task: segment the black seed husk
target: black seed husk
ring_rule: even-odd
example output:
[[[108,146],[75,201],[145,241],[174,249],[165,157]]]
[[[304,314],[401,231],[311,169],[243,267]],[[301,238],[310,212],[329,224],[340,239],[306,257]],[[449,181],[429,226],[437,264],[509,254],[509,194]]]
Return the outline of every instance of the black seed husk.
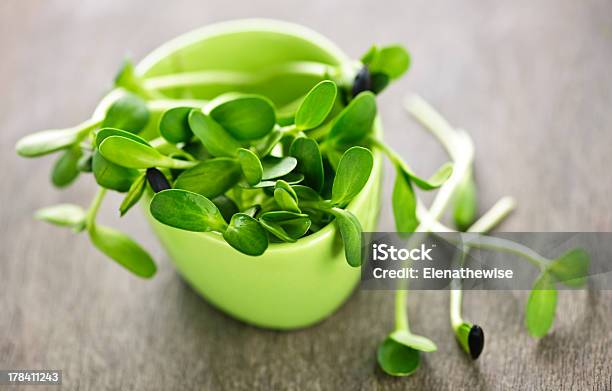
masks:
[[[354,80],[352,91],[352,96],[355,97],[360,93],[364,91],[371,91],[372,86],[372,82],[370,73],[367,66],[363,66],[363,68],[359,71]]]
[[[156,168],[148,168],[146,171],[146,176],[147,180],[154,192],[159,192],[163,190],[170,189],[171,187],[166,177],[161,171]]]
[[[484,347],[485,340],[484,335],[482,328],[477,325],[473,325],[469,332],[468,339],[468,345],[470,350],[470,354],[472,359],[476,360],[480,355]]]

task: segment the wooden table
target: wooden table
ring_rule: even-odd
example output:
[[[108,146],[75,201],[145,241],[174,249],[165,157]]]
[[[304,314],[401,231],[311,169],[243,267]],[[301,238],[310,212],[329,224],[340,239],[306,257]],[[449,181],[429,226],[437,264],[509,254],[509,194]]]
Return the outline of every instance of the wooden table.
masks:
[[[261,16],[293,21],[315,28],[357,57],[373,43],[401,42],[411,50],[414,63],[408,75],[379,99],[387,138],[419,172],[429,173],[446,159],[440,147],[404,113],[400,102],[410,90],[422,94],[456,125],[469,130],[475,140],[477,177],[482,212],[504,194],[516,196],[520,208],[500,229],[511,231],[610,231],[612,227],[611,199],[612,95],[612,4],[608,1],[531,1],[495,2],[469,1],[430,4],[424,1],[361,2],[317,1],[177,1],[174,6],[162,1],[93,1],[7,0],[0,5],[0,87],[0,155],[2,187],[0,194],[0,368],[54,368],[64,370],[64,389],[95,390],[137,389],[142,390],[197,389],[226,390],[375,390],[540,389],[561,390],[612,389],[612,292],[562,292],[552,334],[537,342],[528,336],[522,324],[526,292],[466,292],[466,316],[482,324],[488,341],[482,357],[474,364],[459,349],[448,324],[448,292],[418,292],[410,294],[408,307],[413,331],[431,336],[440,349],[424,357],[421,369],[410,378],[390,378],[377,369],[374,356],[377,345],[393,325],[393,293],[359,291],[333,316],[315,327],[293,332],[266,331],[243,324],[214,309],[189,288],[174,271],[139,213],[132,213],[119,223],[155,254],[161,270],[151,282],[130,275],[94,250],[85,238],[32,220],[34,209],[63,201],[87,204],[96,187],[90,178],[80,180],[68,193],[53,189],[48,180],[50,159],[25,160],[14,155],[14,141],[33,130],[70,125],[87,117],[111,82],[120,61],[127,53],[137,60],[160,43],[192,28],[226,19]],[[384,206],[379,230],[393,230],[390,207]],[[115,216],[119,197],[105,203],[103,214]],[[390,168],[384,185],[388,199],[393,178]]]

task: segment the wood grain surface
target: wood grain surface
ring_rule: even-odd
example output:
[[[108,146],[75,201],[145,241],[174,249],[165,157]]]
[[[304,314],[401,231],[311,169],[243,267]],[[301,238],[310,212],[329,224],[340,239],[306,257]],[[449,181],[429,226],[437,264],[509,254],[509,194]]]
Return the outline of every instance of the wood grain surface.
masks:
[[[412,329],[435,340],[440,350],[425,356],[420,370],[410,378],[390,378],[377,369],[374,350],[393,325],[393,293],[359,291],[333,316],[317,326],[294,332],[267,331],[243,324],[214,309],[189,288],[175,272],[139,212],[122,219],[105,218],[128,231],[153,252],[161,268],[152,282],[137,279],[94,250],[85,238],[32,220],[34,209],[63,201],[87,204],[96,189],[91,178],[81,179],[68,193],[53,189],[49,181],[50,158],[27,160],[14,155],[14,142],[31,131],[74,124],[87,117],[110,85],[121,59],[128,54],[137,60],[159,44],[179,34],[216,21],[248,17],[276,18],[304,24],[326,35],[355,57],[374,43],[400,42],[410,49],[414,63],[409,73],[379,99],[387,138],[419,172],[430,173],[445,159],[442,149],[403,112],[402,101],[407,92],[419,92],[455,124],[470,131],[476,144],[476,170],[482,211],[503,195],[515,195],[520,208],[499,230],[516,231],[611,231],[612,186],[612,1],[521,0],[509,2],[465,1],[232,1],[97,1],[5,0],[0,3],[0,309],[0,368],[56,368],[64,371],[62,390],[347,390],[612,390],[612,292],[562,292],[552,333],[538,342],[528,336],[522,324],[526,292],[466,292],[465,314],[483,326],[488,341],[483,354],[475,364],[459,350],[448,323],[448,292],[411,292],[408,303]],[[387,204],[381,214],[380,230],[393,230],[392,215]],[[114,196],[104,204],[103,215],[115,216],[119,198]],[[388,200],[393,176],[390,169],[384,184]]]

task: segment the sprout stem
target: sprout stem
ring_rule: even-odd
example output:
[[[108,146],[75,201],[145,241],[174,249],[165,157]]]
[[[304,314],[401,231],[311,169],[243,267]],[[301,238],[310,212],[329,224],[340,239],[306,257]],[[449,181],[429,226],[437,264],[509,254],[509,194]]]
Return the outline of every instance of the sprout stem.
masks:
[[[372,145],[374,147],[380,149],[395,166],[399,166],[404,171],[410,173],[414,172],[408,165],[401,157],[401,156],[382,140],[372,137],[368,138],[368,140]]]
[[[80,128],[79,134],[83,137],[81,138],[85,138],[89,132],[99,126],[103,121],[102,119],[96,119],[92,117],[92,118],[89,119],[84,121],[76,126],[75,128]]]
[[[395,330],[397,331],[401,330],[410,331],[409,328],[408,316],[406,306],[405,304],[407,296],[407,290],[403,289],[396,290],[395,305]]]
[[[483,233],[491,230],[495,226],[499,224],[502,220],[506,218],[509,213],[516,208],[516,201],[513,197],[505,196],[496,202],[490,209],[468,228],[467,232]]]
[[[467,245],[467,246],[504,252],[516,255],[526,259],[542,271],[546,269],[546,267],[550,260],[544,257],[525,245],[501,238],[486,236],[474,236],[473,238],[463,242]]]
[[[99,209],[106,193],[106,188],[100,187],[89,208],[87,212],[86,221],[86,227],[89,231],[94,227],[95,223],[96,216]]]
[[[424,99],[417,95],[411,95],[405,101],[405,109],[433,134],[447,151],[452,159],[456,161],[461,159],[461,150],[462,142],[460,133],[454,128],[428,103]]]
[[[296,124],[292,124],[290,125],[284,126],[279,128],[279,129],[284,135],[288,135],[293,136],[297,135],[300,131],[295,125]]]
[[[178,169],[188,169],[193,167],[199,164],[199,162],[197,161],[189,161],[170,158],[167,168]]]
[[[428,215],[432,218],[423,222],[417,229],[424,229],[429,231],[429,225],[433,224],[439,219],[451,200],[455,191],[461,182],[464,176],[469,174],[473,162],[474,148],[472,141],[467,132],[461,129],[455,129],[431,106],[427,102],[417,95],[414,95],[405,100],[405,106],[408,112],[412,115],[426,128],[435,136],[445,149],[454,163],[453,172],[448,180],[440,189],[429,210]]]
[[[179,148],[174,144],[170,143],[166,140],[160,136],[149,141],[149,144],[154,148],[160,152],[165,155],[172,155],[184,157],[187,161],[194,162],[198,161],[192,155],[185,151]]]
[[[456,331],[459,326],[463,323],[462,313],[461,309],[462,305],[462,290],[460,287],[460,283],[456,283],[453,280],[454,289],[450,290],[450,319],[452,328]]]
[[[504,197],[495,203],[493,207],[477,220],[468,230],[468,232],[479,233],[488,232],[503,220],[516,206],[515,200],[511,197]],[[450,292],[450,318],[452,327],[455,331],[464,323],[461,312],[462,302],[462,295],[461,282],[458,280],[453,280],[453,288]],[[460,254],[460,264],[462,264],[470,250],[470,246],[464,246]]]
[[[415,96],[406,102],[406,109],[431,132],[444,147],[454,163],[453,172],[449,178],[439,189],[429,210],[422,207],[425,211],[415,232],[429,232],[441,223],[437,222],[444,212],[464,176],[468,174],[473,161],[474,149],[471,139],[466,131],[453,129],[446,120],[421,98]],[[402,315],[400,311],[405,305],[407,281],[402,280],[396,289],[396,325],[401,321],[400,317],[404,318],[408,328],[408,320],[405,314],[405,308]],[[379,148],[383,149],[392,161],[399,160],[399,164],[405,164],[396,154],[382,143],[378,143]]]

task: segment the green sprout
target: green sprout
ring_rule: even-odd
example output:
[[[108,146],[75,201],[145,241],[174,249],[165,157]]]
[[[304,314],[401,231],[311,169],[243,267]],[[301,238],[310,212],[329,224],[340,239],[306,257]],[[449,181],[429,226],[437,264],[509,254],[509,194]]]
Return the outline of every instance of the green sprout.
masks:
[[[379,345],[377,353],[377,359],[380,366],[385,373],[395,376],[406,376],[412,374],[420,366],[420,352],[432,352],[437,350],[435,343],[423,336],[414,334],[410,331],[405,303],[407,294],[407,290],[403,289],[399,289],[396,294],[395,305],[395,330],[387,336],[383,342]]]
[[[483,329],[479,326],[463,319],[461,311],[462,297],[462,291],[460,288],[460,281],[455,280],[452,289],[450,291],[450,314],[451,326],[458,342],[463,349],[472,359],[476,360],[480,355],[484,348],[485,337]],[[459,250],[461,265],[469,249],[469,248],[464,248]]]
[[[452,288],[450,291],[450,316],[451,326],[460,345],[471,358],[475,360],[479,357],[484,348],[485,337],[483,329],[479,326],[464,320],[462,314],[462,298],[461,281],[454,280]],[[504,197],[497,202],[490,210],[476,221],[467,231],[481,233],[487,232],[504,219],[515,207],[515,201],[509,197]],[[460,245],[459,253],[459,262],[461,266],[464,262],[465,258],[470,250],[469,246]],[[470,204],[468,208],[474,208]],[[460,184],[458,191],[462,188]]]

